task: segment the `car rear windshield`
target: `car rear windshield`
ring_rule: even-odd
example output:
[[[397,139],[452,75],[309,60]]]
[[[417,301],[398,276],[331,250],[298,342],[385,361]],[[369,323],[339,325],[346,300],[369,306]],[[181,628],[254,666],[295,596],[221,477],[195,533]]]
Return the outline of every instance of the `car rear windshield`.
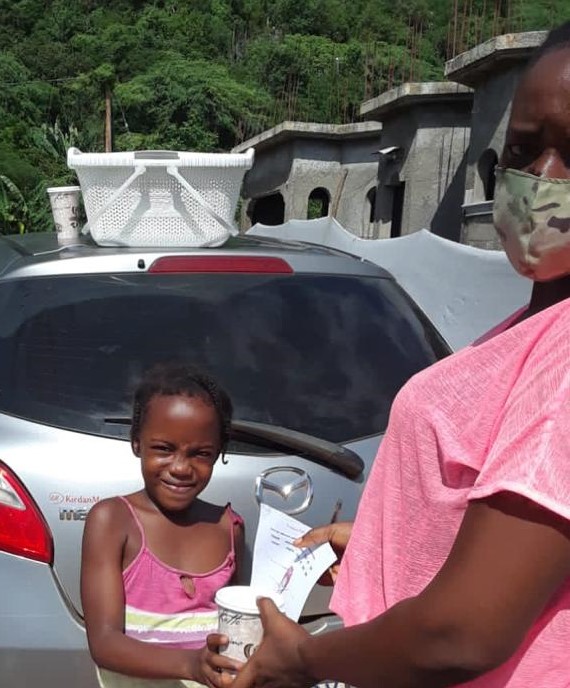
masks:
[[[185,360],[206,370],[218,378],[233,397],[236,418],[284,426],[339,443],[380,433],[386,427],[390,406],[397,391],[410,376],[449,352],[421,313],[394,282],[384,278],[303,274],[286,275],[228,274],[153,275],[128,274],[43,277],[0,284],[0,411],[57,427],[112,437],[127,435],[128,427],[116,423],[130,414],[132,392],[143,371],[156,361]]]

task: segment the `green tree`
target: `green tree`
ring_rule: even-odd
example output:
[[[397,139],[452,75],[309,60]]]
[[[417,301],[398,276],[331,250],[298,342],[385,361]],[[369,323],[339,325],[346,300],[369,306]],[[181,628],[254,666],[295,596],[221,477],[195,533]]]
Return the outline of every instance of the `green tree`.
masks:
[[[226,66],[201,60],[188,60],[178,55],[170,54],[150,67],[145,73],[117,86],[116,93],[123,107],[129,130],[118,137],[117,142],[121,148],[139,148],[167,147],[183,150],[227,150],[235,143],[240,120],[247,117],[253,118],[258,117],[267,96],[261,89],[239,82],[233,78]]]
[[[24,195],[17,185],[8,177],[0,174],[0,234],[23,233],[25,229],[25,223],[28,212],[26,201]]]

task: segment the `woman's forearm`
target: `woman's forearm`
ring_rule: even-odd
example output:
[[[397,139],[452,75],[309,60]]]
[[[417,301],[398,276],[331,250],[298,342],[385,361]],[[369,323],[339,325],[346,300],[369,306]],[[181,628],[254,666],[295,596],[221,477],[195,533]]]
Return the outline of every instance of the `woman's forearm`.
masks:
[[[311,675],[319,681],[330,680],[342,681],[360,688],[377,688],[382,685],[394,688],[443,688],[473,679],[491,668],[483,655],[479,656],[476,648],[463,640],[459,631],[450,626],[428,624],[422,621],[422,603],[416,598],[411,598],[396,605],[379,617],[367,623],[309,638],[299,650]]]

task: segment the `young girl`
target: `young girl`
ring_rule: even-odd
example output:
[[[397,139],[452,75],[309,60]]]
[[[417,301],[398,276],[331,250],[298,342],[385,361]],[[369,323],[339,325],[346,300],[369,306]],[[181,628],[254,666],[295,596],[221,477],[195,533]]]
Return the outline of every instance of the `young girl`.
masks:
[[[185,366],[171,364],[154,367],[144,378],[135,393],[130,446],[140,459],[144,488],[132,494],[100,501],[90,512],[85,528],[82,554],[81,593],[90,651],[96,664],[102,686],[181,686],[182,679],[220,688],[231,681],[227,671],[235,672],[240,666],[216,652],[227,639],[217,634],[217,613],[214,598],[216,591],[233,581],[243,542],[243,521],[229,506],[219,507],[197,498],[209,483],[216,460],[224,454],[229,440],[232,406],[230,399],[214,380]]]

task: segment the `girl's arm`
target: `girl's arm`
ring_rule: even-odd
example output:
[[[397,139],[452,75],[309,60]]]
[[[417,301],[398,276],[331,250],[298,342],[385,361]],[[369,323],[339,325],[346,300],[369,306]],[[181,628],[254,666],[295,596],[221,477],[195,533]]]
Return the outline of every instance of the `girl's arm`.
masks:
[[[325,679],[341,681],[362,688],[376,688],[381,685],[393,688],[443,688],[470,680],[501,665],[515,652],[536,620],[570,574],[570,523],[515,495],[504,493],[470,504],[447,562],[428,587],[416,597],[405,600],[370,622],[350,628],[312,637],[279,613],[268,599],[261,604],[265,630],[264,641],[237,678],[233,688],[263,687],[280,688],[305,688]]]
[[[125,604],[122,571],[123,550],[127,539],[126,513],[125,506],[117,499],[103,500],[92,508],[87,519],[83,538],[81,580],[81,594],[90,652],[96,664],[103,668],[134,677],[162,679],[185,679],[196,680],[209,686],[225,686],[224,675],[217,672],[218,667],[234,671],[240,666],[216,653],[221,638],[215,634],[209,637],[209,646],[199,651],[166,648],[127,637],[124,633],[124,610]]]

